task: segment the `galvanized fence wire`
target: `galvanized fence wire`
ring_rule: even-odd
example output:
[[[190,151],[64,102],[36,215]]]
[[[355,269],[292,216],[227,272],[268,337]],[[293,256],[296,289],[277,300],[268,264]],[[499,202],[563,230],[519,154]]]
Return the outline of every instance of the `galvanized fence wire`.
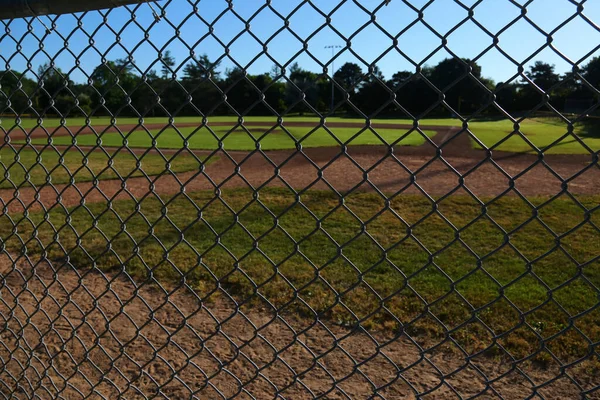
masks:
[[[119,9],[2,20],[0,42],[2,64],[0,98],[2,121],[0,264],[0,393],[3,398],[430,398],[598,398],[598,305],[598,205],[571,190],[578,181],[598,171],[598,154],[576,130],[599,106],[600,92],[581,68],[600,48],[600,44],[574,61],[553,44],[553,37],[572,21],[582,21],[599,34],[600,28],[586,13],[587,1],[568,0],[575,11],[549,32],[528,16],[528,9],[541,0],[507,0],[519,13],[501,29],[493,32],[477,19],[478,10],[491,0],[445,2],[464,9],[465,18],[446,32],[439,32],[428,20],[428,10],[442,0],[337,1],[326,7],[317,1],[303,0],[285,12],[271,0],[261,2],[249,16],[237,11],[235,1],[227,0],[211,18],[204,14],[204,1],[171,1],[126,6],[128,20],[113,16]],[[349,85],[333,78],[337,98],[332,111],[312,102],[309,95],[334,76],[331,63],[348,55],[367,71]],[[569,77],[542,89],[525,73],[531,62],[550,50],[573,69]],[[501,35],[518,24],[529,24],[546,40],[525,59],[518,60],[502,47]],[[475,65],[493,50],[512,63],[516,72],[506,83],[492,88],[475,72]],[[566,131],[546,147],[537,147],[522,125],[542,111],[552,114]],[[468,61],[448,45],[449,37],[469,23],[489,38],[489,45]],[[551,100],[551,94],[576,81],[594,100],[579,115],[565,115]],[[534,89],[540,101],[518,116],[497,101],[501,91],[517,81]],[[411,58],[400,41],[417,24],[435,36],[440,44],[419,61]],[[432,81],[426,66],[441,51],[459,63],[464,72],[442,87]],[[514,130],[490,146],[471,125],[491,112],[500,119],[510,120]],[[377,65],[393,53],[412,64],[411,75],[393,87],[379,74]],[[588,158],[566,174],[550,153],[568,139],[579,144]],[[353,44],[360,35],[375,27],[391,44],[371,62]],[[467,81],[482,92],[482,101],[465,115],[446,96]],[[522,179],[539,170],[561,187],[545,198],[523,192]],[[538,264],[556,255],[577,272],[568,278],[550,285]],[[400,100],[400,93],[416,81],[437,98],[417,112]],[[392,109],[412,122],[391,142],[375,120]],[[397,1],[415,15],[413,21],[392,31],[377,20]],[[544,250],[533,256],[512,238],[534,225],[547,239]],[[337,11],[351,4],[366,21],[348,36],[334,22]],[[473,267],[458,276],[439,260],[457,246],[473,260]],[[526,267],[506,279],[486,267],[507,252]],[[486,252],[474,247],[471,232],[485,223],[502,239]],[[526,165],[515,172],[502,149],[515,139],[527,144]],[[367,165],[352,145],[367,134],[379,140],[378,158]],[[297,52],[284,63],[269,47],[283,33],[301,44]],[[496,193],[483,195],[467,183],[486,168],[491,179],[506,182]],[[309,36],[294,31],[292,20],[308,8],[323,21]],[[331,119],[338,110],[363,121],[349,137],[340,138]],[[334,33],[342,44],[332,59],[324,59],[313,39],[325,31]],[[544,293],[542,301],[526,308],[511,291],[525,281]],[[432,137],[424,119],[442,111],[460,123]],[[493,287],[494,298],[474,303],[472,293],[461,290],[477,277]],[[320,68],[309,81],[290,78],[290,68],[302,56]],[[444,207],[457,196],[478,214],[460,224]],[[509,225],[495,210],[507,201],[518,202],[528,216]],[[444,168],[453,187],[434,194],[426,179],[432,168]],[[400,266],[392,254],[409,245],[425,257],[424,265]],[[261,49],[246,63],[238,61],[234,48],[243,37],[251,37]],[[377,105],[367,112],[354,96],[367,82],[380,92]],[[582,216],[560,232],[555,230],[563,209],[550,207],[565,200]],[[407,179],[390,190],[374,177],[393,164]],[[584,261],[563,243],[584,229],[590,245]],[[248,72],[261,57],[275,65],[270,80],[259,84]],[[402,144],[416,136],[429,151],[416,166]],[[451,234],[437,247],[423,238],[434,219]],[[210,41],[223,49],[211,66],[201,62],[197,50]],[[462,139],[481,149],[467,164],[459,164],[456,148]],[[295,132],[288,114],[299,111],[316,117],[302,134]],[[576,311],[563,305],[561,294],[577,285],[584,307]],[[258,135],[247,117],[259,106],[272,117]],[[450,289],[433,297],[419,279],[430,273]],[[90,53],[99,58],[108,78],[99,86],[100,74],[85,67],[82,60]],[[321,158],[310,147],[310,139],[324,135],[334,149]],[[244,28],[226,38],[219,36],[217,25],[234,17]],[[253,28],[267,12],[275,29],[265,40]],[[340,162],[360,176],[339,186],[345,175],[327,176]],[[158,45],[152,42],[153,29],[168,24],[175,34]],[[264,147],[275,134],[293,143],[292,149],[277,151]],[[355,230],[343,239],[332,223],[341,213]],[[276,106],[266,98],[283,83],[287,94],[284,106]],[[227,148],[241,131],[250,139],[249,149],[232,151]],[[193,142],[200,134],[214,139],[215,147],[199,151]],[[152,49],[159,56],[147,65],[135,60],[141,49]],[[170,65],[167,50],[176,45],[185,48],[185,57]],[[492,315],[498,310],[501,319],[516,314],[514,324],[499,330]],[[377,227],[384,218],[395,221],[384,244]],[[213,67],[226,62],[236,74],[222,81]],[[183,82],[184,67],[191,63],[201,70],[200,77]],[[379,256],[358,255],[352,250],[366,240]],[[402,277],[388,285],[373,278],[385,266],[387,274]],[[233,121],[223,133],[211,122],[224,113]],[[230,239],[240,231],[251,243],[241,251]],[[180,146],[168,149],[160,144],[167,133],[177,136]],[[419,197],[423,212],[406,216],[413,205],[402,201]],[[206,33],[194,37],[183,33],[189,24],[199,24]],[[548,309],[563,325],[536,322]],[[322,244],[320,262],[308,248],[318,236]],[[233,99],[240,84],[247,88],[243,108]],[[174,167],[183,158],[197,165],[180,174]],[[288,270],[287,263],[312,271],[299,278]],[[133,28],[142,36],[138,44],[123,43]],[[337,282],[329,272],[343,264],[346,277]],[[104,31],[117,38],[110,46],[98,46]],[[197,124],[186,131],[178,121],[193,115]],[[57,52],[46,47],[52,36],[65,43]],[[216,96],[206,108],[194,102],[211,92]],[[146,122],[157,113],[165,121],[159,129]],[[118,157],[129,157],[132,167],[124,173]],[[283,256],[272,249],[289,242],[291,250]],[[369,213],[356,204],[368,192]],[[148,134],[144,148],[136,140],[136,131]],[[442,309],[467,313],[452,320]],[[73,66],[64,71],[63,57],[73,57]],[[101,169],[93,166],[95,156],[107,160]],[[191,10],[187,16],[174,18],[179,7]],[[79,50],[71,50],[82,37],[89,43]],[[93,135],[94,143],[79,144],[83,135]],[[46,69],[36,70],[38,59],[47,59]],[[173,91],[180,95],[175,103],[165,104]],[[96,104],[84,105],[82,89]],[[166,166],[158,172],[146,170],[151,164]],[[313,174],[298,185],[302,170]],[[126,54],[118,63],[110,62],[114,54]],[[104,144],[110,134],[120,145]],[[215,226],[215,215],[230,219]],[[67,179],[55,184],[57,174],[67,174]],[[108,123],[94,122],[93,116],[103,116]],[[308,228],[300,236],[296,229],[299,224]],[[163,77],[154,77],[156,68],[163,68]],[[79,73],[83,85],[70,80]],[[151,105],[142,110],[140,97]],[[74,167],[68,157],[80,157]],[[137,75],[134,85],[124,80]]]

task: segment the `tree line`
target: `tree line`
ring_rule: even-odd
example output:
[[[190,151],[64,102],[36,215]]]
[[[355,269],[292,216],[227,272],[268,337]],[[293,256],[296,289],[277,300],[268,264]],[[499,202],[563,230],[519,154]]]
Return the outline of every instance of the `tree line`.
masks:
[[[351,115],[405,116],[446,115],[452,110],[460,115],[497,114],[501,109],[514,113],[551,107],[564,112],[582,112],[597,101],[596,88],[600,87],[600,57],[596,57],[577,71],[561,74],[555,73],[555,66],[538,60],[512,82],[496,83],[482,75],[481,66],[468,59],[447,58],[435,65],[421,68],[417,72],[399,71],[387,80],[376,65],[366,69],[355,63],[347,62],[334,73],[334,90],[329,76],[304,69],[296,62],[285,71],[276,65],[269,73],[253,75],[241,68],[230,68],[223,73],[219,71],[219,64],[202,55],[178,70],[173,56],[168,51],[160,58],[160,70],[140,71],[131,60],[122,59],[107,61],[97,66],[89,76],[87,83],[76,83],[69,79],[69,74],[50,64],[39,66],[36,80],[14,70],[0,71],[0,115],[62,116],[105,115],[135,116],[200,115],[271,115],[275,113],[328,113],[333,96],[336,112]]]

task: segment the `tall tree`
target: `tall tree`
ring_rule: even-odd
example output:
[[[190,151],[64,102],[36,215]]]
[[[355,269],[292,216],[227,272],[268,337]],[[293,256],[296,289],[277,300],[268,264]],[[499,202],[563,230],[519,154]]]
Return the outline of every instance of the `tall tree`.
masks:
[[[392,75],[390,82],[394,88],[398,88],[399,87],[403,84],[409,81],[413,76],[412,72],[406,71],[399,71]]]
[[[378,66],[374,65],[369,67],[369,71],[361,75],[360,78],[356,75],[347,82],[351,82],[358,87],[358,92],[354,98],[353,103],[363,112],[372,116],[376,116],[373,112],[377,110],[382,110],[383,106],[383,110],[378,113],[389,113],[391,105],[391,96],[388,88],[385,83],[383,74]],[[357,73],[356,67],[350,66],[347,70],[347,77],[350,78],[350,72]],[[348,111],[352,112],[349,106]]]
[[[130,61],[120,59],[115,61],[108,61],[97,66],[91,74],[94,90],[91,95],[93,108],[98,108],[99,113],[103,114],[132,113],[127,104],[127,97],[134,97],[134,91],[141,79],[132,73],[132,66]]]
[[[496,103],[501,107],[509,112],[512,112],[520,110],[519,97],[519,83],[504,82],[500,82],[495,86]]]
[[[28,103],[31,98],[33,101],[33,107],[36,108],[34,95],[37,84],[34,81],[28,78],[23,74],[13,70],[0,71],[0,114],[14,114],[15,116],[31,112]]]
[[[271,68],[269,72],[269,74],[273,80],[277,80],[277,81],[281,80],[283,75],[282,68],[276,63],[274,63]]]
[[[364,74],[361,68],[358,64],[347,62],[335,72],[334,77],[335,81],[343,87],[344,89],[353,93],[359,89],[360,84],[363,79]]]
[[[413,116],[419,115],[435,103],[438,98],[437,94],[434,92],[424,80],[422,75],[409,72],[410,71],[400,71],[395,73],[387,84],[389,88],[395,92],[396,101],[402,108],[394,106],[398,110],[395,110],[396,114],[402,117],[406,117],[405,110]],[[424,68],[423,76],[430,76],[432,69],[428,68]]]
[[[469,68],[471,74],[476,78],[481,78],[481,67],[477,64],[468,59],[447,58],[438,63],[430,72],[429,78],[440,90],[457,80],[464,81],[462,80],[472,81],[469,77]]]
[[[195,81],[199,81],[206,80],[210,76],[212,80],[217,81],[220,79],[220,74],[217,70],[221,62],[211,62],[209,58],[206,54],[204,54],[192,61],[187,64],[186,65],[183,70],[184,74],[184,79]]]
[[[489,89],[493,89],[493,81],[483,78],[481,67],[476,63],[468,59],[448,58],[443,60],[434,67],[429,74],[428,79],[440,90],[445,90],[445,101],[454,110],[460,114],[469,113],[475,111],[489,102],[487,95],[486,89],[481,87],[477,81],[481,82]]]
[[[78,112],[75,109],[75,100],[76,96],[72,91],[74,84],[62,70],[55,66],[45,63],[38,68],[38,97],[37,101],[41,114],[49,113],[64,116]]]
[[[555,73],[555,66],[542,61],[536,61],[529,69],[525,74],[533,83],[545,91],[549,90],[561,80],[559,74]]]
[[[315,73],[301,68],[297,62],[296,62],[290,66],[289,73],[289,80],[286,85],[285,95],[288,106],[294,105],[297,112],[303,113],[311,110],[306,103],[307,103],[314,108],[324,108],[325,106],[323,99],[319,99],[319,88],[318,84],[319,76]],[[318,103],[323,103],[322,105]]]
[[[227,96],[227,103],[238,112],[248,115],[268,115],[273,113],[273,111],[280,112],[285,110],[285,105],[283,99],[285,84],[274,81],[268,73],[253,75],[248,74],[243,70],[239,68],[233,68],[226,71],[226,78],[221,84]]]
[[[556,103],[556,93],[550,89],[560,81],[560,76],[555,71],[555,66],[542,61],[536,61],[525,73],[526,79],[522,79],[522,84],[519,90],[518,108],[522,111],[530,110],[535,108],[546,101],[545,93],[551,95],[551,103]],[[544,93],[539,93],[540,88]],[[552,104],[556,107],[559,104]],[[529,81],[533,82],[532,85]]]
[[[371,81],[378,81],[376,80],[384,81],[385,79],[384,75],[379,66],[378,65],[374,65],[368,69],[372,71],[367,75],[366,80]]]
[[[167,50],[163,56],[161,58],[162,67],[161,68],[162,78],[165,79],[169,79],[169,76],[173,73],[173,69],[176,63],[175,59],[172,55],[170,50]]]
[[[143,73],[141,77],[134,77],[138,84],[131,95],[133,107],[143,116],[148,116],[153,117],[159,115],[163,115],[164,111],[158,105],[160,97],[160,93],[162,89],[164,80],[160,78],[155,70],[150,70]]]
[[[583,69],[583,77],[593,86],[598,89],[600,89],[600,57],[595,57],[589,61],[587,65]]]

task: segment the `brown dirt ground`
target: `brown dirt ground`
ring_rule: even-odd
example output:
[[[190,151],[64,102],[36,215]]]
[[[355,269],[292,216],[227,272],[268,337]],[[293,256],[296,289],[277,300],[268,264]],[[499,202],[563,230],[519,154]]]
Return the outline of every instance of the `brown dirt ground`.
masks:
[[[3,326],[0,330],[0,394],[16,390],[15,398],[27,398],[35,393],[40,398],[143,398],[155,396],[159,398],[277,398],[303,399],[318,396],[325,398],[449,399],[470,397],[485,390],[482,398],[543,398],[547,399],[582,398],[581,392],[599,385],[598,377],[584,371],[585,366],[565,370],[576,383],[556,368],[538,369],[481,356],[467,363],[463,357],[443,351],[425,354],[405,335],[393,341],[383,335],[355,332],[321,321],[315,325],[263,308],[242,313],[224,292],[218,301],[204,303],[190,290],[179,289],[167,294],[157,285],[138,286],[125,276],[73,269],[65,265],[57,272],[51,264],[43,261],[34,267],[23,258],[13,262],[0,252],[0,316]],[[396,147],[392,152],[381,146],[356,146],[344,152],[339,148],[314,148],[297,151],[195,153],[220,159],[199,171],[120,181],[104,181],[0,191],[0,198],[9,213],[53,207],[157,195],[175,195],[181,191],[289,185],[297,190],[378,191],[438,195],[471,193],[486,197],[519,192],[525,196],[556,195],[566,188],[573,194],[600,194],[600,170],[593,156],[545,156],[542,160],[533,155],[494,153],[492,157],[471,147],[467,135],[454,128],[438,128],[433,142],[442,148],[441,158],[432,143],[417,147]],[[591,393],[585,398],[600,398],[600,394]],[[495,383],[486,385],[484,375]]]
[[[225,294],[215,301],[203,302],[191,290],[166,288],[148,284],[138,285],[123,274],[106,274],[39,262],[34,269],[24,257],[13,262],[0,255],[1,288],[0,315],[3,328],[0,334],[0,392],[18,398],[110,399],[114,398],[143,399],[152,397],[167,399],[272,398],[311,399],[317,396],[329,399],[360,399],[375,398],[398,399],[449,399],[470,397],[479,393],[482,399],[514,399],[533,398],[556,399],[579,398],[580,391],[594,387],[596,377],[580,369],[567,368],[563,375],[558,368],[538,369],[526,364],[515,365],[481,356],[469,360],[443,351],[424,353],[405,335],[396,338],[350,330],[322,321],[312,324],[264,308],[242,312]],[[600,398],[592,392],[587,398]]]

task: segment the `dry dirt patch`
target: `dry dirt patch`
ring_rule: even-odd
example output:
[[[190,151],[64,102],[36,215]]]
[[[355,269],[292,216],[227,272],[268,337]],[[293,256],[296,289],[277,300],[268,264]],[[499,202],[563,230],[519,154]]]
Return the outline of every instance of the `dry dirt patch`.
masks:
[[[419,393],[429,393],[421,398],[445,399],[468,397],[484,391],[482,398],[522,399],[532,395],[535,386],[550,382],[537,392],[546,399],[580,398],[580,390],[593,388],[595,378],[581,369],[567,371],[581,388],[556,368],[541,370],[523,364],[516,368],[509,363],[480,356],[468,361],[456,352],[422,353],[411,339],[403,335],[396,338],[345,329],[327,322],[296,318],[264,309],[242,311],[224,294],[216,301],[205,303],[189,289],[162,288],[154,284],[138,285],[120,273],[104,274],[94,270],[82,270],[41,262],[33,267],[24,257],[13,262],[5,253],[0,258],[2,277],[0,311],[2,326],[0,333],[0,392],[13,398],[28,398],[35,395],[39,398],[145,398],[154,396],[173,399],[270,398],[308,399],[317,396],[334,399],[363,399],[377,397],[391,399],[416,399]],[[587,398],[600,398],[595,393]]]

